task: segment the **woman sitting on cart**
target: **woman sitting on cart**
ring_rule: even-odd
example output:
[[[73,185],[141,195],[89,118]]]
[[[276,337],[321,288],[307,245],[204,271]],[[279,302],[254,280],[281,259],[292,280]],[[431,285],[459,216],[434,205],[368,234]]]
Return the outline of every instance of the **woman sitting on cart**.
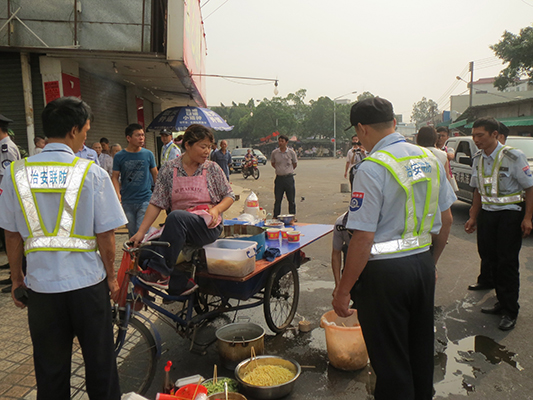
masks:
[[[171,243],[169,248],[158,247],[157,250],[164,258],[148,253],[146,261],[142,263],[146,268],[139,276],[139,280],[148,285],[162,289],[168,289],[171,272],[183,247],[186,242],[201,246],[214,242],[222,232],[222,214],[233,204],[235,197],[228,181],[219,165],[208,160],[214,138],[212,132],[203,125],[193,124],[186,129],[183,139],[184,154],[164,165],[159,172],[154,191],[139,230],[130,240],[136,245],[143,240],[146,234],[162,210],[171,210],[166,219],[164,229],[158,240]],[[196,287],[193,281],[189,288],[188,293]]]

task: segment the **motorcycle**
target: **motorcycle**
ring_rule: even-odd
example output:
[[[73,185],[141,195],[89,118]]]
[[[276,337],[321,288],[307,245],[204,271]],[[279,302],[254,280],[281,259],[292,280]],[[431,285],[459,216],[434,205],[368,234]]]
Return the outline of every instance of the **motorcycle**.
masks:
[[[242,168],[242,174],[245,180],[246,179],[251,175],[257,180],[258,179],[260,175],[258,167],[258,163],[256,159],[251,160],[245,161],[245,163]]]

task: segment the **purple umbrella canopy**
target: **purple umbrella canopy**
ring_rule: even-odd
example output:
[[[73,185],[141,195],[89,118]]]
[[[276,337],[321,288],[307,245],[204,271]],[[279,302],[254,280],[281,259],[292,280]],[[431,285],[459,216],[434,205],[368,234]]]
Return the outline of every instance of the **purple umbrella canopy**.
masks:
[[[160,130],[165,129],[173,131],[183,131],[187,129],[187,127],[193,124],[200,124],[211,128],[215,130],[224,131],[229,131],[233,129],[233,126],[229,126],[217,113],[209,109],[205,108],[193,107],[188,106],[184,107],[175,107],[169,108],[160,113],[150,124],[147,129],[159,131]]]

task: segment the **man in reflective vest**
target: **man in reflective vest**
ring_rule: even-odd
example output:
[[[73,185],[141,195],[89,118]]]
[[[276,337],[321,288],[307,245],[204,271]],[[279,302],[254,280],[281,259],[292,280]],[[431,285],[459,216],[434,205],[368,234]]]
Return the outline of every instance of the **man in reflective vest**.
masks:
[[[526,157],[521,151],[502,145],[498,140],[499,124],[493,117],[477,119],[473,125],[472,136],[476,145],[480,150],[474,157],[470,186],[475,187],[472,206],[469,212],[469,219],[465,225],[465,232],[472,233],[477,229],[478,252],[481,259],[481,272],[477,283],[469,286],[471,290],[489,289],[494,284],[498,301],[494,306],[481,308],[482,313],[501,315],[499,330],[512,330],[516,324],[519,307],[518,301],[519,293],[519,254],[523,237],[529,236],[532,228],[533,206],[533,175]]]
[[[43,129],[49,141],[41,153],[12,164],[0,187],[0,226],[6,230],[7,251],[13,283],[12,295],[16,306],[21,308],[28,307],[28,321],[33,345],[35,372],[38,399],[70,399],[70,381],[72,342],[75,335],[78,339],[84,355],[87,391],[90,399],[121,399],[114,349],[110,295],[115,300],[119,289],[114,270],[115,246],[114,230],[124,224],[126,220],[108,174],[89,160],[76,157],[73,152],[81,147],[90,128],[91,110],[87,104],[75,97],[63,97],[49,103],[42,112]],[[27,275],[23,277],[21,261],[24,253],[27,259]]]
[[[360,141],[369,152],[369,156],[359,164],[354,180],[346,228],[353,230],[343,275],[334,295],[333,306],[338,315],[345,317],[354,312],[349,310],[350,290],[354,287],[357,310],[372,366],[376,374],[375,400],[431,399],[433,395],[434,314],[435,266],[445,246],[452,222],[450,207],[456,198],[446,176],[446,171],[431,152],[406,142],[404,137],[395,131],[396,123],[391,103],[381,97],[359,101],[351,109],[350,119]]]
[[[161,167],[168,161],[178,157],[182,154],[179,148],[173,141],[172,133],[164,129],[160,131],[160,137],[163,144],[161,149],[160,164]]]

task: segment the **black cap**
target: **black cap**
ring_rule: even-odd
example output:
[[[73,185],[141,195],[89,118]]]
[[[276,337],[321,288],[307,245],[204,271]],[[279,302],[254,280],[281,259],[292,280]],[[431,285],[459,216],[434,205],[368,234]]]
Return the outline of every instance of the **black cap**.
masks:
[[[351,125],[348,129],[360,123],[363,125],[367,125],[392,121],[394,118],[393,106],[389,101],[378,97],[370,98],[358,102],[352,106],[350,114],[350,121]]]
[[[0,126],[5,127],[7,127],[9,123],[13,122],[14,121],[10,119],[1,114],[0,115]]]
[[[160,135],[165,135],[169,136],[173,134],[166,129],[162,129],[160,132]]]

